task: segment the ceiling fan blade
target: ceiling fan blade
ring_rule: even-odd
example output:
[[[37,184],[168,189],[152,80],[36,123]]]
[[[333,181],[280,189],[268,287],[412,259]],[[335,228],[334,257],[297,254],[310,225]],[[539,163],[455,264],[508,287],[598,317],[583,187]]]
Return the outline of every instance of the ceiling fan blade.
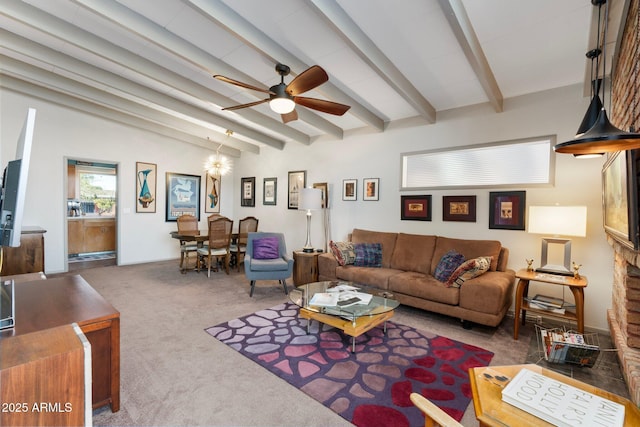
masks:
[[[293,96],[306,92],[317,87],[326,82],[329,78],[324,69],[317,65],[314,65],[296,76],[287,86],[286,92]]]
[[[350,106],[320,99],[315,98],[301,97],[294,97],[294,102],[299,105],[326,113],[341,116],[347,112],[350,108]]]
[[[222,108],[222,110],[229,111],[250,107],[264,103],[269,101],[269,99],[265,99],[261,100],[245,104]]]
[[[268,89],[256,87],[256,86],[251,85],[220,75],[214,75],[213,77],[221,81],[235,85],[241,87],[269,94],[275,95],[275,93],[274,93]]]
[[[286,123],[297,120],[298,119],[298,115],[295,109],[290,112],[291,113],[281,114],[281,115],[283,123]]]

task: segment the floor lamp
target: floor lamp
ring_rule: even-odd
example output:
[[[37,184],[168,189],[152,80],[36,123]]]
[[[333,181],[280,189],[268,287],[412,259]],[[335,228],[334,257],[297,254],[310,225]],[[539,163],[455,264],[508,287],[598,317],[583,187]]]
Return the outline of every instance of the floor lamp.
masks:
[[[318,210],[322,208],[322,190],[317,188],[303,188],[300,193],[298,209],[301,210],[306,210],[307,226],[306,242],[302,252],[314,252],[314,249],[311,243],[310,236],[310,230],[312,210]]]
[[[559,236],[573,236],[586,237],[586,228],[587,210],[586,206],[530,206],[529,211],[529,222],[528,233],[543,234],[554,237],[545,237],[542,239],[541,260],[540,267],[536,269],[536,272],[564,275],[570,276],[574,274],[571,269],[571,240]],[[549,244],[563,245],[563,264],[561,265],[548,263]]]

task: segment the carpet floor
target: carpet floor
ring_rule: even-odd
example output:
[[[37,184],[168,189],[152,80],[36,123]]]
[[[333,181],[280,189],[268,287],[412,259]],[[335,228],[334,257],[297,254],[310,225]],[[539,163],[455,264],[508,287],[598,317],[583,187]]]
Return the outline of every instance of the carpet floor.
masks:
[[[206,329],[208,333],[325,405],[355,425],[361,427],[418,427],[424,425],[424,418],[408,397],[413,392],[417,392],[430,399],[455,419],[460,420],[471,400],[468,369],[472,367],[487,366],[493,356],[491,352],[437,335],[392,322],[386,322],[386,334],[382,327],[375,328],[356,338],[356,353],[351,353],[351,338],[335,328],[313,321],[307,334],[307,320],[299,317],[299,309],[294,303],[285,303]]]
[[[216,339],[203,339],[203,329],[289,301],[277,282],[258,282],[253,297],[249,297],[249,283],[242,272],[216,273],[207,278],[206,273],[179,274],[178,259],[151,263],[93,268],[78,272],[121,313],[121,410],[114,414],[107,406],[94,411],[93,421],[96,426],[346,426],[353,425],[308,395],[279,378]],[[464,330],[456,319],[401,305],[394,314],[394,322],[483,348],[495,354],[490,365],[507,365],[525,363],[535,328],[531,323],[521,328],[519,341],[513,340],[513,318],[508,317],[497,327],[474,326],[472,330]],[[478,426],[472,405],[468,405],[461,422],[465,426]]]

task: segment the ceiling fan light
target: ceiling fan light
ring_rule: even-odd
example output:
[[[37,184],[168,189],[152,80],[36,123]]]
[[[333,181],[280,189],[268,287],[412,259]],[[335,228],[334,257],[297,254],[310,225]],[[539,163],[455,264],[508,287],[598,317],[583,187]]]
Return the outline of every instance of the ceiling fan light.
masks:
[[[627,132],[623,131],[611,124],[607,116],[606,110],[602,108],[595,123],[591,129],[569,141],[558,144],[553,149],[558,153],[571,154],[594,154],[630,150],[636,149],[640,148],[640,134]]]
[[[289,113],[293,111],[295,107],[295,103],[292,99],[286,98],[274,98],[269,101],[270,108],[275,112],[279,114],[285,114]]]

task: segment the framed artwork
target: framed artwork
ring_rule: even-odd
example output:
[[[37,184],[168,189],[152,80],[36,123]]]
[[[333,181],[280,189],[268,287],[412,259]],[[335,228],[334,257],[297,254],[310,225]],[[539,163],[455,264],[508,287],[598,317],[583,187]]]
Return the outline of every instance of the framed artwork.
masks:
[[[363,181],[363,200],[368,201],[379,201],[379,178],[365,178]]]
[[[221,175],[213,175],[207,172],[206,174],[205,197],[205,213],[220,213]]]
[[[272,178],[264,178],[263,183],[263,205],[277,205],[277,177]]]
[[[432,217],[432,209],[431,207],[432,195],[407,195],[405,196],[401,196],[401,220],[431,221]]]
[[[313,184],[313,188],[317,188],[321,190],[322,192],[322,208],[327,208],[329,207],[328,202],[329,202],[328,191],[328,185],[325,181],[324,183],[315,183]]]
[[[637,249],[639,244],[638,231],[638,212],[637,208],[638,196],[638,190],[637,179],[638,169],[637,165],[638,157],[635,150],[629,151],[617,152],[609,156],[602,169],[603,191],[602,197],[603,209],[603,224],[606,233],[622,244],[632,249]]]
[[[347,201],[353,201],[357,200],[357,179],[343,179],[343,185],[342,200]]]
[[[510,192],[490,192],[489,207],[490,207],[489,218],[489,229],[525,230],[525,205],[526,191],[512,191]]]
[[[175,221],[180,216],[184,214],[191,214],[200,220],[200,188],[201,178],[200,176],[166,172],[166,221]]]
[[[476,222],[476,196],[443,196],[443,221]]]
[[[300,190],[306,186],[306,171],[289,171],[288,174],[288,209],[298,209],[299,199]]]
[[[255,177],[245,177],[241,179],[241,206],[246,207],[255,207]]]
[[[157,179],[157,165],[152,163],[136,162],[136,213],[156,213]]]

